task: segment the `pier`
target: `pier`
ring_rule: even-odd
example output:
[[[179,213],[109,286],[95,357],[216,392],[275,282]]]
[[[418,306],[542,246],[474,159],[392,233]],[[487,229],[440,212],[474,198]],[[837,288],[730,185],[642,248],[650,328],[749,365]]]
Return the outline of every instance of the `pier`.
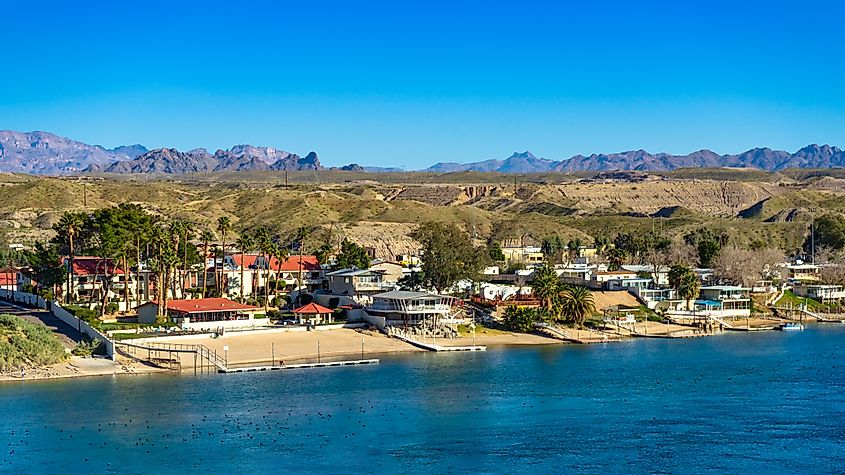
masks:
[[[476,346],[472,345],[466,346],[448,346],[438,345],[435,343],[430,343],[417,340],[404,335],[401,331],[396,330],[389,332],[389,335],[417,347],[428,351],[441,352],[456,352],[461,351],[465,352],[478,351],[487,351],[487,346]]]
[[[358,360],[348,360],[327,362],[309,363],[290,364],[284,365],[256,366],[227,368],[219,372],[224,373],[237,373],[263,371],[271,371],[284,370],[303,369],[361,365],[371,365],[380,363],[380,359],[360,359]]]
[[[194,371],[196,374],[198,368],[213,367],[219,373],[235,373],[316,368],[380,364],[380,359],[360,359],[274,365],[246,366],[230,366],[226,358],[202,345],[193,345],[147,342],[141,343],[115,342],[122,355],[162,367],[164,363],[172,370],[175,363],[181,369],[178,358],[174,359],[173,354],[186,353],[193,354],[194,362]],[[146,359],[142,356],[146,351]]]

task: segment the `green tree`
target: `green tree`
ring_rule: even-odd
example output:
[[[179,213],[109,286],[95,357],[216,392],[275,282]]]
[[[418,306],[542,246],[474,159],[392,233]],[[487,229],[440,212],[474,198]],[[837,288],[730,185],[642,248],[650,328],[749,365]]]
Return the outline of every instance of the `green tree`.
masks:
[[[686,269],[680,276],[677,283],[677,290],[679,297],[686,301],[687,309],[691,309],[691,301],[698,297],[701,286],[701,281],[692,269]]]
[[[712,266],[713,261],[723,246],[727,245],[728,237],[724,231],[714,230],[710,228],[700,228],[683,236],[686,243],[695,247],[697,251],[699,259],[699,266],[707,268]]]
[[[240,301],[243,302],[246,300],[245,287],[245,255],[248,250],[252,250],[255,245],[255,241],[254,237],[248,228],[245,228],[240,231],[236,244],[240,252],[240,297]]]
[[[225,216],[220,216],[217,221],[217,232],[221,237],[222,261],[225,261],[226,251],[226,240],[227,234],[231,231],[232,227],[229,217]],[[222,264],[219,271],[219,277],[216,277],[218,293],[223,297],[223,289],[224,267]]]
[[[207,270],[207,258],[209,254],[209,248],[210,242],[214,240],[214,237],[210,230],[206,229],[202,231],[200,239],[202,240],[203,244],[203,266],[202,287],[201,298],[205,298],[206,294],[208,273]],[[215,269],[215,277],[216,275],[216,267]]]
[[[541,300],[544,309],[548,315],[553,317],[557,315],[559,299],[559,295],[562,288],[561,282],[553,267],[547,263],[536,270],[534,274],[534,279],[532,283],[532,290],[535,297]]]
[[[494,262],[505,262],[505,256],[499,243],[493,240],[488,246],[487,251],[490,258]]]
[[[360,269],[366,269],[370,267],[370,258],[365,249],[355,243],[348,240],[344,240],[341,245],[341,250],[336,259],[336,264],[337,268],[342,269],[350,268],[354,267]]]
[[[845,220],[842,216],[828,213],[815,220],[812,233],[806,240],[804,246],[805,251],[808,255],[813,251],[812,247],[815,246],[815,249],[828,248],[835,251],[839,251],[845,248]]]
[[[334,250],[333,246],[329,243],[325,243],[319,247],[315,252],[315,256],[320,264],[326,264]]]
[[[29,263],[32,275],[37,283],[40,290],[51,290],[64,281],[64,270],[60,254],[56,246],[47,244],[41,242],[37,242],[33,250],[25,252]]]
[[[539,320],[539,315],[536,309],[525,307],[510,306],[505,310],[504,317],[505,324],[511,331],[525,333],[533,331],[535,323]]]
[[[82,231],[87,217],[83,213],[68,212],[64,212],[60,219],[53,227],[57,234],[59,241],[67,244],[68,255],[67,278],[66,289],[64,297],[64,302],[69,305],[72,301],[73,285],[73,266],[76,253],[76,239]]]
[[[463,279],[475,279],[489,258],[485,249],[474,247],[468,234],[454,225],[435,222],[429,222],[418,227],[411,236],[421,244],[422,250],[422,267],[423,281],[439,293],[450,288],[457,282]]]
[[[544,255],[544,260],[558,263],[562,261],[562,257],[564,252],[567,248],[566,244],[560,236],[553,236],[544,238],[541,244],[541,251]]]
[[[608,266],[608,270],[613,271],[619,270],[624,263],[627,256],[624,250],[615,247],[610,249],[605,253],[609,263]]]
[[[582,326],[588,316],[592,315],[596,310],[594,299],[592,293],[586,287],[580,286],[569,286],[560,292],[560,306],[563,317],[572,322],[578,326]]]

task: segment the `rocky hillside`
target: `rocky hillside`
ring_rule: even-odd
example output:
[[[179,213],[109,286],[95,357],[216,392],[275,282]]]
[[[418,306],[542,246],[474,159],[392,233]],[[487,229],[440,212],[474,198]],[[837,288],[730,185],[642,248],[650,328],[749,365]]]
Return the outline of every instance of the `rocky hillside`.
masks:
[[[116,161],[133,159],[147,151],[142,145],[123,146],[108,150],[100,145],[90,145],[46,132],[19,132],[3,130],[0,133],[0,171],[5,172],[52,175],[77,173],[90,168],[105,167]]]

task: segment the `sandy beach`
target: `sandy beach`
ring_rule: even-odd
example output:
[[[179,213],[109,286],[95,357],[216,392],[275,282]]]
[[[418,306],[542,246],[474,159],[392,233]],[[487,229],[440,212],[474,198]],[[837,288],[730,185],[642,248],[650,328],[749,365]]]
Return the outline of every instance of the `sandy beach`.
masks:
[[[335,329],[326,331],[279,332],[238,334],[229,333],[219,338],[202,337],[179,339],[177,343],[188,345],[203,345],[223,356],[227,356],[229,365],[239,365],[278,362],[291,363],[295,362],[316,361],[318,357],[322,360],[361,357],[363,352],[364,357],[380,354],[423,351],[397,339],[389,338],[377,332],[348,329]],[[189,354],[181,355],[182,368],[187,369],[193,367],[193,356]],[[224,346],[228,346],[228,352],[224,352]]]

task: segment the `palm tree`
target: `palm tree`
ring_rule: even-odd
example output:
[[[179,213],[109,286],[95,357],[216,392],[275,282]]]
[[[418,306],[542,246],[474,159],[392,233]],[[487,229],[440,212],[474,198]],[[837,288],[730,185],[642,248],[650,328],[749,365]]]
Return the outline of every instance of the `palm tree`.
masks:
[[[79,234],[85,223],[85,215],[80,213],[64,212],[56,226],[58,232],[64,235],[68,243],[69,254],[68,263],[67,286],[65,294],[65,303],[70,304],[71,300],[73,280],[73,267],[76,248],[75,247],[75,239]]]
[[[217,225],[217,230],[221,237],[222,261],[225,261],[226,249],[226,235],[232,228],[229,218],[226,216],[222,216],[218,218]],[[223,296],[223,288],[224,268],[222,264],[221,265],[218,281],[218,289],[220,293],[220,296]],[[215,264],[215,270],[216,268],[216,262]]]
[[[582,326],[587,317],[595,312],[596,308],[592,293],[586,287],[580,286],[570,286],[560,292],[561,308],[563,315],[578,326]]]
[[[203,244],[203,272],[202,289],[201,298],[205,298],[206,293],[207,281],[207,260],[209,244],[214,238],[214,237],[210,230],[206,229],[202,231],[200,239],[202,240]],[[216,265],[215,267],[215,277],[216,275]]]
[[[626,258],[626,253],[622,249],[618,248],[612,248],[607,251],[606,255],[609,262],[608,270],[612,271],[620,269]]]
[[[274,295],[278,296],[279,290],[279,283],[281,276],[281,270],[283,262],[287,260],[290,254],[288,248],[279,241],[277,236],[276,246],[275,244],[274,249],[274,253],[273,257],[275,257],[277,261],[277,269],[274,290]]]
[[[245,228],[241,231],[238,239],[235,243],[240,251],[240,298],[241,302],[244,302],[246,298],[245,293],[244,269],[245,265],[245,254],[247,250],[251,250],[255,245],[255,238],[250,234],[249,230]]]
[[[558,296],[561,289],[561,283],[559,278],[553,267],[547,264],[536,270],[532,284],[533,294],[542,301],[542,305],[548,316],[553,317],[556,315]]]
[[[270,255],[272,254],[274,244],[269,230],[266,227],[262,226],[255,230],[255,242],[262,255],[262,264],[265,268],[264,289],[265,296],[264,301],[265,313],[268,309],[269,284],[270,262]]]
[[[306,239],[310,234],[310,230],[304,227],[300,227],[297,232],[297,238],[299,242],[298,249],[299,259],[298,266],[297,289],[298,293],[297,294],[299,298],[299,292],[302,285],[302,275],[303,267],[302,260],[305,244]]]
[[[686,301],[687,310],[691,310],[691,301],[698,296],[701,286],[701,282],[695,272],[689,269],[680,277],[677,290],[680,297]]]

